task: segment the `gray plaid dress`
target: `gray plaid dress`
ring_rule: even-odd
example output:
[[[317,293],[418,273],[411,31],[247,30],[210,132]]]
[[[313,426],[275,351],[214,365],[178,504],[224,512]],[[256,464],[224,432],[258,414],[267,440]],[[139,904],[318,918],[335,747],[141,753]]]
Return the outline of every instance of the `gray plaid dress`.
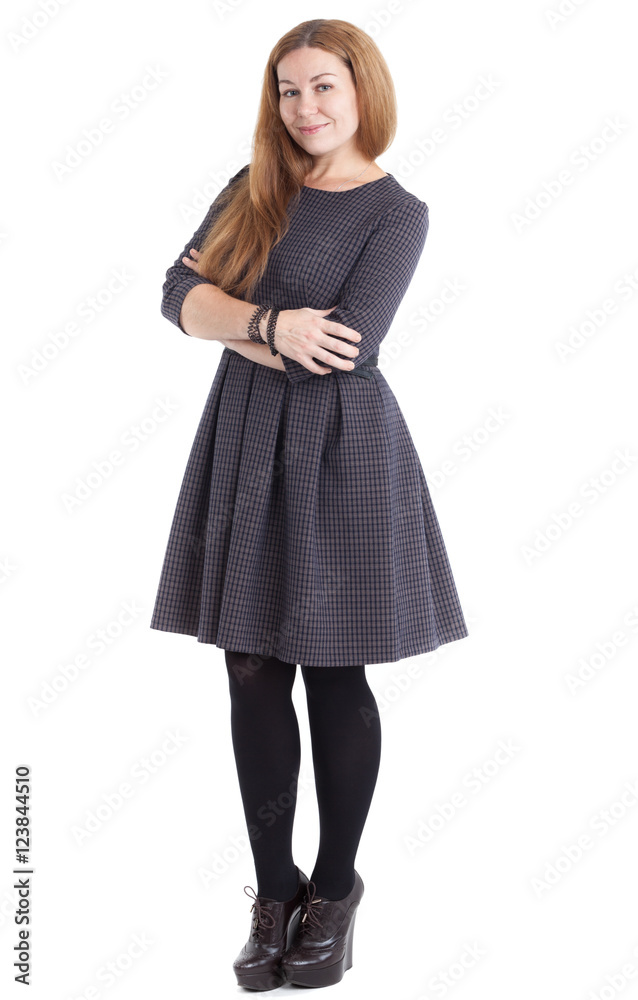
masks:
[[[150,628],[188,634],[221,648],[277,657],[289,663],[324,667],[391,662],[430,651],[468,634],[440,528],[420,461],[398,402],[375,360],[420,258],[428,231],[428,206],[389,175],[345,192],[304,187],[288,206],[290,225],[285,237],[270,251],[267,268],[252,299],[284,309],[336,307],[325,317],[355,329],[362,335],[354,369],[319,376],[282,355],[285,371],[266,367],[224,347],[189,455],[170,530]],[[217,211],[215,199],[202,224],[166,274],[161,311],[177,328],[183,298],[196,284],[207,281],[180,262],[192,247],[199,249]],[[230,186],[250,168],[248,163],[228,181]]]

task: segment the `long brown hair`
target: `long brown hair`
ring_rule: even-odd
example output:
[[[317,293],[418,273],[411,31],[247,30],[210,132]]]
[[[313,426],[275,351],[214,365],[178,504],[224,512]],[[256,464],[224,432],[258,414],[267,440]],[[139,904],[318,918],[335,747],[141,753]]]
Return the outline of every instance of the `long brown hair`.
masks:
[[[201,248],[198,272],[232,296],[248,300],[266,268],[269,251],[284,236],[289,224],[287,212],[291,198],[297,200],[306,177],[313,165],[312,156],[292,140],[280,116],[277,64],[288,53],[305,46],[321,48],[338,56],[351,71],[359,105],[359,124],[356,136],[357,147],[366,159],[373,160],[388,148],[395,136],[397,124],[396,95],[388,67],[376,43],[361,29],[352,23],[337,19],[315,19],[301,23],[282,36],[271,51],[264,74],[260,105],[252,145],[250,169],[229,188],[220,202],[220,208]]]

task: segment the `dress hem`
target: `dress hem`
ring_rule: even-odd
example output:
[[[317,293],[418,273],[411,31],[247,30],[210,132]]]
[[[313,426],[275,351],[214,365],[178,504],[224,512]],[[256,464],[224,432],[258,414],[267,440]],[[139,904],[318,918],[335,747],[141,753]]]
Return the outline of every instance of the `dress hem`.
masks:
[[[407,647],[406,651],[389,658],[379,657],[369,659],[364,656],[355,660],[351,663],[344,664],[342,659],[337,663],[315,663],[316,666],[334,667],[358,664],[395,663],[401,660],[428,653],[433,652],[441,646],[469,636],[469,632],[466,626],[460,626],[456,629],[437,633],[438,639],[436,643],[420,648]],[[197,630],[182,625],[156,624],[151,624],[150,628],[159,631],[178,633],[196,637],[198,642],[209,645],[214,645],[221,649],[228,649],[237,652],[244,652],[267,657],[276,656],[284,662],[299,664],[305,662],[306,658],[293,658],[288,655],[281,655],[282,651],[277,652],[270,649],[257,649],[243,650],[237,649],[236,644],[223,645],[219,642],[214,640],[201,638]]]

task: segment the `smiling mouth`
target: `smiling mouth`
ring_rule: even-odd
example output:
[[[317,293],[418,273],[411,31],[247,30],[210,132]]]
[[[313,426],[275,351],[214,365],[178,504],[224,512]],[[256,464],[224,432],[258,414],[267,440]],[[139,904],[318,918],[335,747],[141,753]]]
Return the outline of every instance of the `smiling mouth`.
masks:
[[[313,134],[318,131],[327,126],[328,123],[323,123],[316,126],[300,127],[299,130],[304,134]]]

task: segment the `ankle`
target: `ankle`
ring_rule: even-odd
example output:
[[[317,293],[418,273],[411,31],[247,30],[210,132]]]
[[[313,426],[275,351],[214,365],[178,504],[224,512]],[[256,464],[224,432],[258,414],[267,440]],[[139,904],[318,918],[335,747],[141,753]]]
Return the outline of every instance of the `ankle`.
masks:
[[[258,885],[257,896],[272,899],[279,902],[285,902],[291,899],[296,893],[298,889],[299,879],[299,874],[298,869],[295,865],[292,870],[286,873],[276,874],[271,871],[258,880]]]
[[[316,878],[314,873],[310,876],[310,880],[316,885],[315,894],[318,898],[335,901],[343,899],[352,892],[355,882],[355,877],[354,868],[351,874],[335,877],[323,877],[319,874]]]

